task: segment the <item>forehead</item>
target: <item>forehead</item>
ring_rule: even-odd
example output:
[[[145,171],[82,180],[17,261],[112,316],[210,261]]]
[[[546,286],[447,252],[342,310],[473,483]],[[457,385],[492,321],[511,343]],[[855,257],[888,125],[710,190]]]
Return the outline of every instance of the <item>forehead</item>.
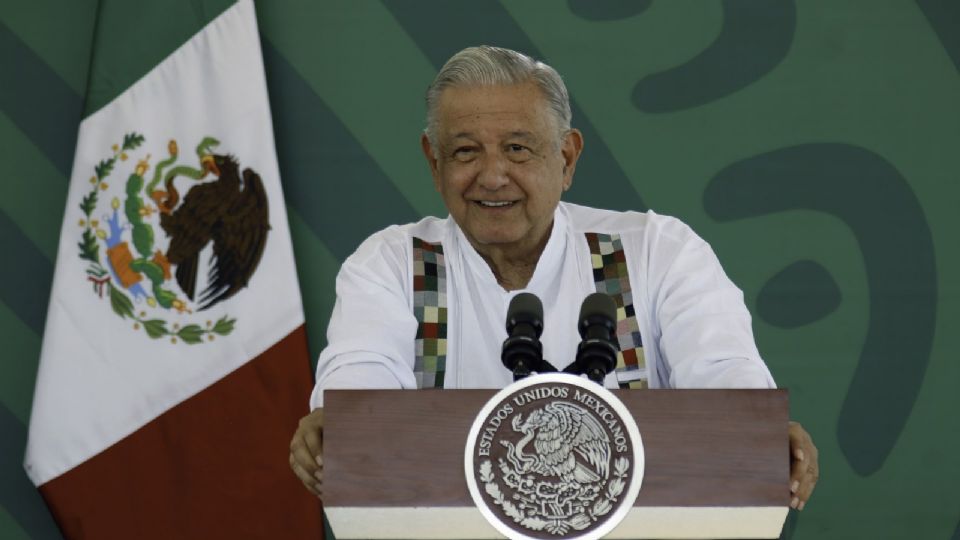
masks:
[[[539,88],[531,82],[514,85],[467,86],[455,86],[445,89],[438,100],[437,119],[439,131],[442,136],[455,136],[461,134],[528,132],[535,134],[544,133],[552,128],[553,120],[545,99]]]

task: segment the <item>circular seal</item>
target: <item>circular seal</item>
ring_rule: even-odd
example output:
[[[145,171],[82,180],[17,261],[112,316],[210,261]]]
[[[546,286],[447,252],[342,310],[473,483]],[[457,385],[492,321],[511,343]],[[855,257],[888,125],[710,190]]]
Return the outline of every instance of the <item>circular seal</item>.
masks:
[[[501,533],[510,538],[531,539],[598,539],[612,531],[630,510],[640,490],[644,467],[643,445],[636,423],[621,401],[606,389],[584,378],[567,374],[545,374],[526,378],[503,389],[487,402],[474,421],[465,447],[465,476],[472,498],[486,519]]]

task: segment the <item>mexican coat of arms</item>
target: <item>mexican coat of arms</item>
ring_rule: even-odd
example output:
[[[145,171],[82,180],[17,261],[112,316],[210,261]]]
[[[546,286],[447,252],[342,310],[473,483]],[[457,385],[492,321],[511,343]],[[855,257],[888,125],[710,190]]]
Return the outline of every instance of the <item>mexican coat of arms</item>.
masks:
[[[640,489],[643,467],[642,442],[635,422],[621,402],[605,389],[583,378],[564,374],[551,374],[531,377],[507,387],[491,399],[477,417],[467,441],[465,465],[468,487],[477,506],[492,525],[509,538],[560,538],[594,539],[609,533],[628,512]]]
[[[263,255],[270,227],[266,190],[258,174],[250,168],[241,170],[236,157],[212,151],[220,142],[207,136],[196,146],[195,159],[183,159],[176,140],[167,141],[165,158],[152,165],[150,153],[135,161],[128,157],[146,143],[143,135],[131,132],[112,148],[112,154],[98,162],[89,180],[91,186],[81,201],[79,256],[86,264],[87,279],[98,296],[108,298],[113,311],[152,339],[167,338],[173,343],[197,344],[231,334],[237,321],[227,314],[215,319],[200,316],[207,310],[241,291],[250,281]],[[114,170],[125,166],[129,172],[124,180],[113,180]]]

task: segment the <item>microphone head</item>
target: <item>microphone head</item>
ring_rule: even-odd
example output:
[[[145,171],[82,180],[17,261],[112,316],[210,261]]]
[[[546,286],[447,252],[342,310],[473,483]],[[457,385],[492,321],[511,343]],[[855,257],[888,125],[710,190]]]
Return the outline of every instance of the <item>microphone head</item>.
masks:
[[[600,325],[604,326],[611,332],[615,331],[617,316],[617,307],[612,297],[604,293],[597,292],[591,294],[586,297],[581,306],[579,317],[579,332],[582,338],[586,338],[586,333],[589,328],[594,325]]]
[[[512,335],[515,327],[519,324],[527,324],[531,326],[536,334],[535,338],[539,338],[543,329],[543,308],[541,300],[535,295],[531,293],[520,293],[513,298],[510,303],[508,308],[506,322],[506,330],[508,335]]]

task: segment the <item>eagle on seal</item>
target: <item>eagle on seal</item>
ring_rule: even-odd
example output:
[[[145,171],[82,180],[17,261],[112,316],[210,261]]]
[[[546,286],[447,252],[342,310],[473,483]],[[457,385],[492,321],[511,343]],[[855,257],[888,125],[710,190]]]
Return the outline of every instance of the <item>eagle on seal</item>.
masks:
[[[176,266],[175,276],[180,287],[192,302],[195,297],[200,253],[208,243],[213,242],[213,255],[209,269],[207,286],[199,295],[200,310],[204,310],[232,296],[247,285],[261,260],[270,226],[266,191],[258,174],[249,168],[244,169],[241,177],[239,164],[233,156],[209,154],[202,159],[203,168],[217,176],[215,181],[199,184],[188,191],[181,205],[160,213],[160,225],[171,239],[166,255],[169,263]],[[176,201],[180,196],[169,181],[167,185],[172,200]]]
[[[558,477],[566,481],[574,481],[581,484],[592,483],[608,477],[611,453],[609,437],[598,421],[585,410],[575,405],[559,401],[547,404],[543,408],[532,411],[525,420],[518,414],[512,421],[513,430],[524,434],[515,447],[507,441],[508,457],[522,473],[533,472],[546,476]],[[532,441],[537,454],[523,454],[523,448]]]

